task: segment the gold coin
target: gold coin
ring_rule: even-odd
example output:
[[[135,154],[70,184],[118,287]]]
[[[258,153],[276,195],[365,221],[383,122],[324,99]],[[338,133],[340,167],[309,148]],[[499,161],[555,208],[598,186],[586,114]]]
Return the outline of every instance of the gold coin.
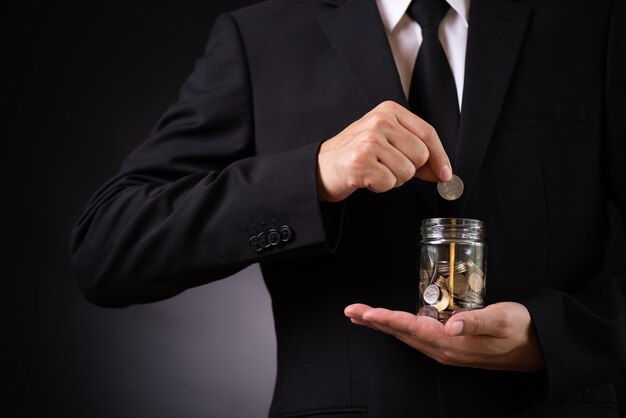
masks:
[[[441,288],[446,288],[447,286],[447,281],[445,277],[441,276],[440,276],[436,279],[435,284]]]
[[[454,279],[454,291],[453,293],[455,297],[461,297],[467,292],[468,288],[468,279],[464,274],[460,273],[459,274],[455,274]],[[448,288],[452,287],[450,283],[450,277],[447,281]]]
[[[431,304],[437,311],[441,313],[443,311],[449,306],[450,302],[450,297],[448,292],[444,289],[439,289],[440,291],[440,299],[437,303]]]

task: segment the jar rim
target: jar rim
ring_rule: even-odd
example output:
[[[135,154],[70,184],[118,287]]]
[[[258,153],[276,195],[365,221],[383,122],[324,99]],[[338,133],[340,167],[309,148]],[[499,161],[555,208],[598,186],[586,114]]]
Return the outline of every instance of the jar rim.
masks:
[[[443,226],[448,225],[455,226],[474,226],[484,228],[484,222],[480,220],[476,219],[468,218],[458,218],[443,217],[439,218],[427,218],[422,220],[422,226],[434,226],[439,225]]]
[[[456,239],[476,241],[482,241],[485,237],[485,225],[483,221],[475,219],[465,218],[428,218],[422,220],[421,233],[424,240],[439,240]]]

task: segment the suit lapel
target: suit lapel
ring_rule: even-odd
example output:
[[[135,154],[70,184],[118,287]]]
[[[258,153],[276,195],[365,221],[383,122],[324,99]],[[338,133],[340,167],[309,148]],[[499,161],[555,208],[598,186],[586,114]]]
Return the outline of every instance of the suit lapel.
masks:
[[[331,44],[346,66],[349,73],[355,81],[368,109],[372,109],[383,101],[390,100],[409,108],[382,21],[375,0],[327,0],[326,3],[333,4],[337,7],[319,18],[320,24]],[[415,179],[401,187],[404,191],[411,194],[423,209],[421,213],[425,216],[437,216],[438,196],[433,184]]]
[[[475,182],[504,100],[529,20],[530,10],[525,6],[515,2],[496,0],[474,0],[471,4],[469,19],[469,28],[467,48],[463,100],[454,170],[465,182],[465,192],[458,201],[444,203],[442,209],[446,215],[461,216],[465,208]]]
[[[378,9],[374,1],[348,0],[344,1],[326,1],[338,7],[319,17],[320,24],[332,46],[340,57],[358,86],[360,93],[370,109],[387,100],[392,100],[403,105],[408,106]]]

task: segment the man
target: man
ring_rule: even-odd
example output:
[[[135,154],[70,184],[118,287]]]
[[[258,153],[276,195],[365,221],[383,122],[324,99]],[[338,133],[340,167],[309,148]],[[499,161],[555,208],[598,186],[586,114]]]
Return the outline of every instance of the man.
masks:
[[[620,160],[626,150],[623,120],[626,115],[624,5],[622,1],[520,2],[487,0],[451,1],[439,31],[450,66],[461,110],[457,133],[441,135],[450,125],[430,122],[439,118],[437,97],[423,109],[412,101],[427,96],[428,84],[415,90],[413,59],[421,53],[403,38],[424,29],[405,13],[410,1],[273,0],[218,18],[205,53],[180,93],[180,100],[168,110],[147,142],[126,159],[119,175],[99,189],[74,229],[72,248],[74,267],[85,296],[98,305],[117,306],[161,300],[198,285],[226,277],[251,263],[259,262],[272,298],[277,333],[278,371],[271,416],[411,417],[416,416],[563,416],[573,411],[588,416],[617,416],[611,381],[626,369],[626,276],[601,271],[608,230],[607,203],[611,200],[626,214],[626,170]],[[430,318],[415,316],[420,220],[438,216],[470,217],[486,222],[489,251],[488,308],[456,315],[444,326]],[[438,197],[433,182],[449,180],[453,171],[465,181],[466,191],[459,200],[449,203]]]

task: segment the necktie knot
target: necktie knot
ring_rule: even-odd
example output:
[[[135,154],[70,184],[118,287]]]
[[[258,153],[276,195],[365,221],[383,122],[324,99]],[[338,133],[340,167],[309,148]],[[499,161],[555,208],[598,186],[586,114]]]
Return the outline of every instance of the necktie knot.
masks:
[[[445,0],[413,0],[408,7],[407,14],[419,24],[422,29],[429,26],[438,27],[441,21],[447,12],[450,6]]]

